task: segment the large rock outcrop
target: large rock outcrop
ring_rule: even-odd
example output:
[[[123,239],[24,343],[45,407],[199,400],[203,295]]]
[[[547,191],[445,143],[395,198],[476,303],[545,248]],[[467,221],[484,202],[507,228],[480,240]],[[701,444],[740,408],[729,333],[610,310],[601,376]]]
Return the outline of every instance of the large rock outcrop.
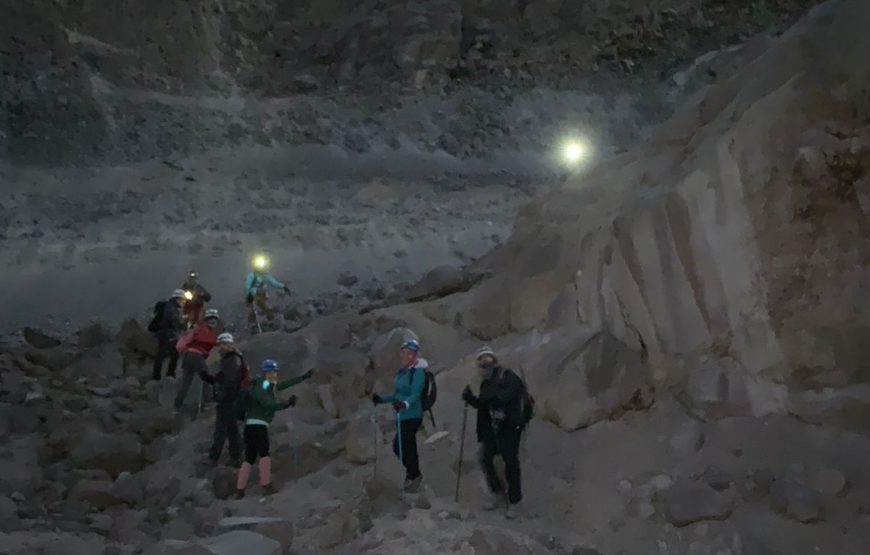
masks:
[[[793,403],[789,399],[809,390],[846,388],[870,380],[865,362],[870,354],[870,305],[865,292],[868,286],[870,175],[870,67],[862,60],[870,41],[860,22],[870,20],[870,5],[859,0],[845,0],[820,7],[730,79],[710,89],[705,98],[661,127],[644,147],[605,162],[564,189],[546,195],[522,212],[508,244],[479,263],[495,275],[456,301],[461,322],[471,332],[485,339],[523,333],[542,352],[557,348],[550,335],[575,335],[574,346],[581,342],[580,330],[604,331],[648,353],[657,383],[685,386],[688,375],[706,368],[716,376],[696,378],[690,391],[702,391],[700,405],[726,407],[728,414],[782,412],[813,403]],[[696,364],[700,357],[726,358],[727,371],[717,364]],[[812,418],[824,421],[825,409],[812,405]]]

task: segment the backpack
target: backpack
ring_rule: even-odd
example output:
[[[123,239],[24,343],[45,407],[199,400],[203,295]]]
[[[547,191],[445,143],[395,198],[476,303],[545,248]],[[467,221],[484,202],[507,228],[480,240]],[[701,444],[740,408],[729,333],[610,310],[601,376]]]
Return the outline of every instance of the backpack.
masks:
[[[437,399],[437,385],[435,379],[435,375],[427,368],[423,368],[424,374],[424,384],[421,399],[422,408],[423,412],[429,411],[434,427],[435,424],[434,417],[432,409]],[[409,376],[409,381],[413,381],[414,374],[418,368],[415,367],[414,372],[411,372]]]
[[[164,317],[164,310],[168,301],[163,300],[155,303],[153,309],[153,316],[147,328],[150,332],[154,333],[161,330]]]
[[[527,427],[535,415],[535,399],[529,392],[524,379],[523,382],[523,388],[521,398],[521,407],[523,419],[523,427]]]
[[[242,421],[246,420],[247,414],[250,409],[252,400],[250,388],[251,384],[249,368],[242,357],[242,375],[239,387],[239,391],[236,400],[236,417],[237,421]]]

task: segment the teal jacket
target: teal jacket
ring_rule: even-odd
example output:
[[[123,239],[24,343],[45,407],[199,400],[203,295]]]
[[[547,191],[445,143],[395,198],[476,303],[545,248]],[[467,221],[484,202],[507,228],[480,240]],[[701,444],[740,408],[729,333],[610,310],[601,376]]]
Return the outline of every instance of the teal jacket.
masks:
[[[267,284],[279,289],[283,289],[286,285],[279,281],[269,274],[268,273],[250,272],[246,277],[245,284],[246,294],[255,295],[259,290],[264,288]]]
[[[400,421],[423,418],[422,398],[425,381],[425,370],[429,367],[426,359],[418,359],[415,368],[402,368],[398,370],[394,382],[394,393],[381,399],[386,403],[392,403],[396,401],[404,401],[408,403],[409,408],[398,413]]]
[[[251,404],[246,416],[246,424],[266,424],[271,423],[275,413],[289,407],[286,401],[279,400],[276,395],[276,391],[280,391],[298,384],[308,378],[310,374],[305,374],[301,376],[282,381],[274,385],[267,382],[264,376],[257,376],[250,385],[251,399]]]

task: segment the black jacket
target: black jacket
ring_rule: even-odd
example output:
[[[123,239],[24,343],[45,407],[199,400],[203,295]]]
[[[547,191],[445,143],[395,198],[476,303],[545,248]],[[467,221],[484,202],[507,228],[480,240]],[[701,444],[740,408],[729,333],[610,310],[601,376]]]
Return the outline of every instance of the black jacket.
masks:
[[[201,305],[211,301],[212,296],[200,283],[191,283],[187,281],[182,285],[182,289],[189,291],[193,294],[192,302]]]
[[[164,303],[161,316],[159,330],[170,335],[176,335],[185,329],[183,318],[183,307],[173,298]]]
[[[217,403],[233,403],[237,399],[243,377],[243,360],[241,355],[237,351],[232,351],[225,354],[221,357],[219,371],[213,376],[203,371],[200,376],[204,381],[214,386],[214,398]]]
[[[523,382],[512,370],[497,366],[492,372],[491,377],[483,380],[480,389],[480,395],[469,400],[469,404],[477,410],[477,438],[480,443],[494,438],[494,432],[504,426],[513,428],[523,426],[524,422],[522,408]]]

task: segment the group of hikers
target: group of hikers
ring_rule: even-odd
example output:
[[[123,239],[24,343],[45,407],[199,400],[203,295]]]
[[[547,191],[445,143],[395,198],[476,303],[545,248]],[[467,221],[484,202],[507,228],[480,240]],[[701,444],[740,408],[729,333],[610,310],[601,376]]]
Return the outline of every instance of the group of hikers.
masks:
[[[211,465],[218,464],[224,444],[228,444],[230,461],[238,470],[236,497],[243,498],[254,464],[258,465],[259,483],[265,495],[272,492],[269,426],[276,412],[296,405],[296,395],[281,400],[276,393],[312,378],[313,370],[288,380],[279,380],[279,365],[273,360],[262,360],[257,375],[252,375],[240,351],[236,348],[233,335],[223,330],[218,310],[203,308],[212,296],[198,282],[196,272],[191,272],[183,288],[175,291],[170,299],[156,305],[154,317],[149,328],[157,339],[158,349],[154,364],[153,378],[160,381],[164,359],[170,358],[166,376],[174,376],[179,355],[183,373],[174,402],[176,411],[181,411],[195,376],[210,386],[216,405],[213,440],[208,456]],[[494,511],[507,498],[507,518],[516,518],[522,497],[519,451],[521,437],[532,416],[533,402],[522,379],[515,373],[501,365],[493,349],[483,346],[475,355],[482,382],[476,395],[469,385],[462,391],[462,402],[476,410],[476,432],[479,445],[478,457],[491,494],[483,508]],[[397,432],[393,442],[393,451],[404,469],[403,492],[419,491],[423,477],[418,454],[417,435],[423,423],[424,412],[432,410],[436,394],[434,378],[416,340],[408,340],[402,344],[398,354],[399,371],[395,374],[393,393],[371,395],[373,405],[389,404],[396,416]],[[264,272],[259,263],[246,279],[246,297],[250,319],[256,320],[258,307],[271,319],[265,295],[265,285],[287,290],[285,285]],[[496,455],[504,461],[506,487],[497,473],[494,462]],[[206,361],[213,349],[217,349],[220,361],[211,373]],[[197,413],[202,409],[202,388]],[[239,433],[239,421],[245,425]]]

